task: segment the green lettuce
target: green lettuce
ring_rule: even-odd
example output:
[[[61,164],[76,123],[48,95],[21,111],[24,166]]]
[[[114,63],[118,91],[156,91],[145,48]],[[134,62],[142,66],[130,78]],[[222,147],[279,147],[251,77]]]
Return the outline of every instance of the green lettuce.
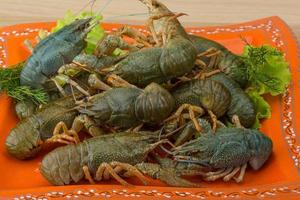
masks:
[[[275,48],[268,45],[264,45],[259,47],[254,47],[250,45],[246,45],[243,52],[242,57],[247,65],[248,87],[246,91],[254,103],[257,111],[256,122],[254,125],[255,129],[260,127],[259,120],[271,117],[271,109],[269,104],[265,100],[263,96],[265,94],[271,94],[272,96],[276,96],[284,93],[289,84],[291,80],[291,75],[288,64],[285,59],[283,54]]]
[[[247,91],[248,94],[252,100],[255,106],[256,110],[257,113],[255,122],[253,126],[253,128],[259,128],[260,126],[260,120],[263,119],[267,119],[271,117],[271,108],[267,101],[264,98],[264,97],[255,91]]]
[[[65,15],[66,16],[62,19],[58,20],[56,25],[52,30],[52,32],[56,32],[57,31],[63,27],[71,23],[77,19],[83,19],[91,17],[95,18],[95,20],[101,20],[103,16],[99,15],[96,16],[96,15],[90,12],[84,11],[82,12],[77,15],[73,14],[73,12],[69,10]],[[104,29],[100,26],[95,26],[88,34],[86,39],[87,43],[87,48],[86,46],[85,52],[89,54],[92,54],[96,46],[98,41],[102,38],[103,38],[105,34]]]

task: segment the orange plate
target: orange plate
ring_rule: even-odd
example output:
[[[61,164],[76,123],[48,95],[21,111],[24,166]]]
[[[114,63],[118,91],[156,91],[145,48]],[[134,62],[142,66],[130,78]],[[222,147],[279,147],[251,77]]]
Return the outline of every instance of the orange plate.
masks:
[[[13,108],[11,99],[3,94],[0,99],[0,164],[0,197],[6,197],[29,198],[36,197],[52,199],[72,197],[77,197],[81,198],[88,197],[119,199],[125,198],[162,199],[168,198],[177,199],[184,197],[199,199],[209,199],[232,198],[242,199],[273,198],[294,198],[300,199],[300,181],[299,176],[300,168],[298,163],[300,156],[299,136],[300,124],[300,110],[296,111],[297,103],[300,107],[300,90],[299,86],[300,60],[300,51],[295,37],[285,23],[279,17],[271,17],[251,22],[221,27],[187,28],[189,33],[203,36],[217,41],[223,44],[235,53],[241,53],[244,45],[240,37],[244,37],[253,45],[269,44],[278,48],[284,52],[292,73],[292,83],[284,96],[278,97],[266,97],[272,108],[272,118],[263,122],[262,131],[271,137],[274,143],[274,152],[269,160],[262,169],[256,172],[248,169],[243,183],[239,184],[233,182],[225,183],[221,181],[210,183],[203,182],[203,188],[175,188],[167,187],[158,181],[151,181],[149,186],[141,186],[137,180],[129,180],[138,186],[127,188],[116,184],[116,182],[103,182],[96,185],[79,185],[56,187],[50,186],[37,170],[42,157],[27,161],[19,161],[9,156],[5,150],[5,139],[10,130],[16,125],[17,121]],[[29,56],[22,44],[23,39],[35,37],[39,29],[50,29],[55,23],[35,23],[0,28],[0,64],[4,67],[17,63]],[[115,24],[103,24],[107,32],[122,25]],[[145,31],[143,26],[134,26],[142,31]]]

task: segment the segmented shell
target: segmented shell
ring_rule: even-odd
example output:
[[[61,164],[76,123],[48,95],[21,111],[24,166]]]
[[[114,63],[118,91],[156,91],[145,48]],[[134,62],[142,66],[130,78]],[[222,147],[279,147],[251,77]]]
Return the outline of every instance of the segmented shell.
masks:
[[[207,79],[205,80],[194,80],[184,83],[177,88],[175,90],[172,94],[174,98],[176,103],[176,108],[183,104],[190,104],[203,107],[206,109],[210,110],[218,117],[219,117],[225,114],[230,104],[231,100],[231,96],[229,91],[221,84],[217,82],[212,80]]]
[[[152,83],[146,87],[143,93],[136,99],[135,108],[136,115],[139,120],[146,122],[150,122],[155,123],[160,122],[169,116],[169,115],[172,111],[174,107],[175,103],[173,98],[169,92],[157,84],[156,83]]]
[[[233,115],[237,115],[239,117],[241,124],[245,127],[250,127],[254,124],[256,116],[256,112],[254,104],[248,95],[242,90],[238,84],[226,75],[222,73],[220,73],[213,76],[209,78],[222,84],[227,88],[231,95],[231,102],[227,112],[227,114],[231,119]]]

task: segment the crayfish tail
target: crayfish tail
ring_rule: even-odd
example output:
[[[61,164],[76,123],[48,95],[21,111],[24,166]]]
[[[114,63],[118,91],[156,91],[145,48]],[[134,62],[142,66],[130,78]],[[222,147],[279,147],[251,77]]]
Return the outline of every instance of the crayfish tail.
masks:
[[[53,185],[66,185],[71,183],[69,182],[77,182],[81,180],[84,176],[83,166],[87,165],[85,158],[87,154],[87,149],[83,142],[79,145],[70,145],[61,147],[54,150],[45,156],[41,163],[40,170],[41,174]]]
[[[27,126],[29,124],[25,123],[20,123],[18,126],[13,129],[12,130],[6,139],[5,143],[7,152],[11,155],[18,159],[22,160],[34,157],[40,150],[41,148],[40,144],[41,140],[40,139],[40,135],[38,131]]]

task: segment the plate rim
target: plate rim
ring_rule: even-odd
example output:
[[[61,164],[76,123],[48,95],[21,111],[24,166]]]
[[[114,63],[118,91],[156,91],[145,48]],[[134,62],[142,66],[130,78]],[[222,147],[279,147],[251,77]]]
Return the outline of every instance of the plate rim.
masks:
[[[285,30],[286,37],[296,44],[295,50],[297,67],[300,67],[300,48],[296,36],[289,26],[278,16],[274,16],[241,23],[220,26],[198,27],[188,27],[187,31],[192,34],[202,34],[211,35],[213,34],[242,32],[246,30],[254,29],[262,29],[270,34],[272,41],[277,48],[284,50],[284,52],[289,53],[285,47],[285,41],[281,36],[280,31]],[[204,198],[239,197],[251,198],[279,196],[288,195],[300,195],[300,181],[298,182],[289,182],[282,184],[275,184],[270,187],[266,185],[261,185],[255,188],[247,187],[239,187],[239,191],[227,192],[221,191],[223,188],[218,188],[214,190],[207,191],[201,194]],[[12,35],[16,36],[29,33],[36,32],[40,29],[36,28],[26,28],[24,31],[24,26],[32,27],[42,25],[53,25],[56,23],[50,22],[45,22],[41,23],[30,23],[15,25],[4,27],[0,27],[0,47],[5,43],[6,38]],[[283,95],[281,103],[285,106],[282,115],[285,119],[281,119],[283,130],[288,136],[292,135],[295,131],[293,120],[294,120],[293,115],[288,114],[292,111],[292,107],[289,103],[292,96],[290,87],[285,95]],[[50,190],[43,194],[41,192],[37,195],[43,195],[46,197],[65,197],[65,193],[59,194],[68,188],[79,187],[68,195],[84,195],[88,192],[92,195],[94,195],[101,192],[98,187],[103,187],[103,185],[96,186],[92,186],[93,189],[88,189],[84,192],[79,188],[83,185],[75,186],[65,186],[59,191],[55,191],[54,188],[60,188],[51,186],[47,187],[37,187],[41,190]],[[187,195],[191,197],[195,197],[199,196],[199,192],[190,192],[194,189],[189,188],[183,191],[182,188],[164,187],[153,186],[157,191],[162,188],[169,189],[168,195],[174,197],[185,197],[181,195]],[[37,188],[29,188],[27,189],[23,189],[0,191],[0,197],[7,197],[7,195],[14,195],[20,198],[28,196],[35,197],[27,193]],[[300,157],[300,152],[293,149],[291,145],[289,145],[291,157],[294,161],[294,165],[299,171],[300,169],[298,162]],[[0,60],[0,65],[4,65],[7,56],[5,50],[0,48]],[[285,138],[286,142],[289,144],[293,143],[296,147],[299,146],[298,136],[296,133],[297,138]],[[106,23],[102,25],[108,30],[114,30],[112,27],[124,25],[124,24]],[[104,185],[110,187],[111,187],[110,195],[114,194],[117,195],[118,191],[114,192],[112,187],[117,187],[114,185]],[[142,190],[139,195],[143,196],[143,195],[147,196],[147,190]],[[150,190],[156,197],[160,197],[159,192],[154,192]],[[137,28],[142,28],[142,25],[132,25]],[[269,189],[263,190],[255,189],[265,187]],[[174,189],[182,191],[182,192],[174,192]],[[141,186],[136,186],[136,188],[144,188]],[[84,189],[89,185],[84,185]],[[123,195],[128,195],[125,191]],[[23,30],[23,32],[18,32],[19,30]]]

